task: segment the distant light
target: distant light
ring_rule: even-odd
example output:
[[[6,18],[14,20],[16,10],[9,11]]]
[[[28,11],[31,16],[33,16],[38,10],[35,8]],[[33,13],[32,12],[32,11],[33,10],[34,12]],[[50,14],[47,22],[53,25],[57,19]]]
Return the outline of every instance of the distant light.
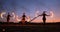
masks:
[[[1,30],[4,31],[5,31],[5,29]]]

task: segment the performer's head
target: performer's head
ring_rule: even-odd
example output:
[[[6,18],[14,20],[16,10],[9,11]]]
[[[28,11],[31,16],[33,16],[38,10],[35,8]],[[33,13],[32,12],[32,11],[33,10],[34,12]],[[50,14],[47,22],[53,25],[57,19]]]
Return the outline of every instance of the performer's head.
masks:
[[[45,12],[47,11],[43,11],[43,14],[47,13]]]
[[[8,14],[9,16],[9,11]]]
[[[25,13],[22,14],[25,15]]]

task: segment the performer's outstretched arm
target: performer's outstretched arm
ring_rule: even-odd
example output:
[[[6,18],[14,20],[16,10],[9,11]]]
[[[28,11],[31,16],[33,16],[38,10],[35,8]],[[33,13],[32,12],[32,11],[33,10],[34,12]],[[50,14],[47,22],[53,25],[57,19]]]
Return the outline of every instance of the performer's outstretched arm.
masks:
[[[42,14],[40,15],[38,16],[40,16],[44,15]]]
[[[51,15],[47,15],[45,16],[49,16]]]

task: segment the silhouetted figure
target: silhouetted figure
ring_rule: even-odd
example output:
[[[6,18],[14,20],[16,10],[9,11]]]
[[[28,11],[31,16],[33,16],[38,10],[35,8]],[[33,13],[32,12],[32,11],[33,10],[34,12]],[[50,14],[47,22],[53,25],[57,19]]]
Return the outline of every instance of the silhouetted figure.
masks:
[[[50,16],[51,15],[47,15],[45,10],[42,15],[43,16],[42,21],[43,19],[43,24],[47,23],[46,22],[46,16]]]
[[[11,17],[9,13],[8,12],[7,18],[7,22],[9,22],[10,18]]]
[[[25,20],[26,16],[25,13],[23,13],[22,18],[22,22],[24,25],[26,21]]]
[[[50,16],[51,15],[47,15],[45,10],[44,12],[43,10],[43,14],[41,15],[39,15],[31,20],[32,21],[36,19],[37,17],[42,16],[44,17],[42,19],[43,21],[44,26],[46,22],[46,16]]]

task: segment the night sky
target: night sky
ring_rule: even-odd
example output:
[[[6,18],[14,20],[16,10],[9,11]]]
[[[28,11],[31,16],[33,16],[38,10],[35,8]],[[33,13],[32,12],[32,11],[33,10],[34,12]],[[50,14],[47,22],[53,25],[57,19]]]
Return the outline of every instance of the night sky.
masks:
[[[31,20],[32,19],[34,18],[37,11],[39,11],[39,14],[42,14],[43,11],[48,11],[46,12],[49,16],[50,13],[48,12],[53,11],[54,15],[52,18],[48,16],[47,18],[46,16],[47,20],[46,22],[53,22],[51,23],[55,22],[59,22],[60,20],[60,0],[0,0],[0,15],[2,11],[3,12],[9,13],[8,12],[11,14],[12,11],[16,13],[15,14],[19,16],[20,18],[22,15],[24,11],[26,14],[26,16],[30,16]],[[42,16],[41,16],[37,18],[33,21],[31,22],[37,22],[35,23],[39,22],[42,22]],[[0,16],[0,21],[2,21],[6,22],[6,18],[5,16],[2,20]],[[16,19],[12,20],[12,16],[10,22],[16,21],[14,20]],[[7,15],[7,14],[6,13],[6,15]],[[4,19],[4,20],[3,21],[3,19]],[[18,21],[17,20],[17,22],[18,22]]]

